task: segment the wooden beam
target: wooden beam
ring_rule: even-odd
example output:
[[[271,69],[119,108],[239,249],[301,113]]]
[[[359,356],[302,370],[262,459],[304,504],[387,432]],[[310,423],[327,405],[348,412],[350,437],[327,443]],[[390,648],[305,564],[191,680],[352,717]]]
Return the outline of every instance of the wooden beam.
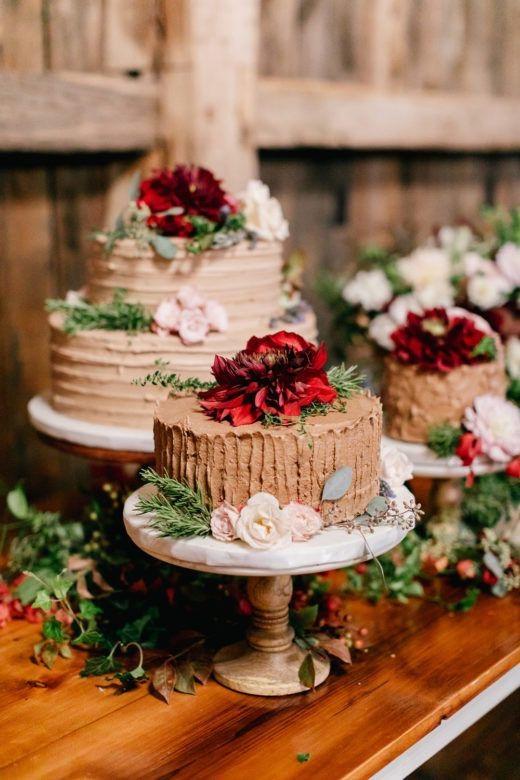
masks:
[[[155,85],[151,82],[137,82],[130,79],[109,77],[92,74],[68,73],[38,74],[3,72],[0,76],[0,151],[63,152],[88,152],[144,150],[153,146],[157,138],[157,103]]]
[[[364,86],[317,80],[261,78],[258,87],[258,108],[255,140],[259,148],[323,147],[329,148],[433,150],[454,151],[511,151],[520,149],[520,100],[492,95],[449,92],[395,92]]]

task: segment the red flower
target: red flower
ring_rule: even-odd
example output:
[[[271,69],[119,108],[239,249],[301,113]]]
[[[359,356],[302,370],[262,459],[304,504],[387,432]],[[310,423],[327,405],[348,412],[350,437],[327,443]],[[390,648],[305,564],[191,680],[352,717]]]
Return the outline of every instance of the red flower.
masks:
[[[506,475],[513,477],[520,478],[520,457],[516,457],[515,459],[511,460],[508,464],[506,468]]]
[[[466,431],[460,438],[455,453],[461,459],[464,466],[468,466],[471,465],[475,458],[482,453],[482,443],[481,439],[472,433]]]
[[[165,235],[188,237],[195,231],[188,216],[202,216],[214,222],[221,222],[228,213],[237,211],[238,206],[235,200],[222,189],[221,183],[209,170],[197,166],[179,165],[172,169],[165,168],[141,183],[138,199],[139,205],[146,204],[152,213],[148,220],[148,225],[158,230]],[[178,209],[180,213],[166,214],[170,209]]]
[[[485,584],[491,587],[496,584],[498,580],[497,578],[489,569],[485,568],[482,575],[482,579]]]
[[[232,360],[216,355],[212,370],[218,386],[199,394],[202,408],[211,417],[219,421],[228,420],[235,426],[250,424],[260,419],[267,413],[292,417],[300,415],[302,409],[314,402],[332,403],[337,396],[336,390],[330,386],[324,367],[328,357],[325,345],[316,346],[297,334],[281,331],[261,338],[252,337],[248,342],[245,349],[237,353]]]
[[[457,562],[456,569],[458,574],[461,579],[474,579],[477,573],[476,563],[470,559],[464,559]]]
[[[391,337],[395,344],[394,356],[402,363],[416,365],[425,370],[447,372],[459,366],[477,363],[489,360],[486,355],[473,355],[475,348],[487,334],[475,326],[473,319],[457,316],[450,319],[446,310],[439,308],[428,310],[423,314],[408,313],[406,324],[402,326],[392,333]]]

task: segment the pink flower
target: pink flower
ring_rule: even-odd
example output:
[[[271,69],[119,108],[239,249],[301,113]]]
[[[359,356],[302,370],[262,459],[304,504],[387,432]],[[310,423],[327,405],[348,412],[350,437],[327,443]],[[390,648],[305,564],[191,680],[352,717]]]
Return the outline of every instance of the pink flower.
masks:
[[[520,247],[511,242],[507,242],[499,249],[496,255],[496,263],[500,271],[507,280],[515,287],[520,286]]]
[[[488,394],[475,397],[473,408],[467,408],[462,422],[466,429],[474,433],[482,442],[482,451],[492,460],[498,462],[507,462],[520,453],[520,409],[513,403],[495,395]]]
[[[158,327],[155,331],[162,335],[176,332],[178,330],[181,316],[181,309],[175,300],[171,299],[166,299],[159,304],[154,314],[154,324]]]
[[[320,531],[322,527],[322,519],[320,514],[311,507],[294,501],[292,501],[282,509],[282,516],[289,526],[291,531],[293,541],[306,541]]]
[[[458,574],[461,579],[472,579],[476,577],[477,571],[476,567],[475,562],[469,559],[465,559],[459,561],[456,565],[456,569]]]
[[[205,305],[204,309],[204,313],[208,321],[210,329],[219,332],[225,332],[228,328],[229,323],[228,320],[228,316],[225,308],[219,302],[212,300],[208,300]]]
[[[232,541],[237,538],[236,529],[236,524],[240,513],[231,505],[225,500],[220,506],[213,510],[210,521],[211,531],[213,537],[221,541]]]
[[[202,309],[206,302],[204,298],[196,288],[191,286],[182,286],[177,294],[177,301],[182,309]]]
[[[209,324],[204,314],[199,309],[187,309],[182,312],[180,320],[178,331],[180,337],[183,344],[188,345],[202,343],[209,330]]]

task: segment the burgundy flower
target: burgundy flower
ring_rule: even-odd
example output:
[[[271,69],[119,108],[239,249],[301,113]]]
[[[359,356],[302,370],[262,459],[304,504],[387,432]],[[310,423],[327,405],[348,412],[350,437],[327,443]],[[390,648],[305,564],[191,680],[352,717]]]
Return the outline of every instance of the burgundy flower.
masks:
[[[482,440],[471,432],[465,432],[460,438],[455,451],[456,455],[460,458],[464,466],[470,466],[478,455],[479,456],[482,452]]]
[[[149,226],[155,228],[165,235],[187,237],[193,234],[193,227],[188,216],[201,216],[217,223],[222,221],[228,213],[237,211],[238,205],[232,197],[224,191],[219,180],[207,169],[191,165],[179,165],[172,169],[163,169],[141,183],[138,199],[138,204],[146,204],[152,213],[148,220]],[[172,209],[183,209],[180,213],[165,213]]]
[[[330,386],[324,367],[328,357],[325,345],[316,346],[297,334],[281,331],[261,338],[253,337],[248,342],[245,349],[237,353],[232,360],[216,355],[212,370],[218,386],[199,394],[201,405],[207,415],[219,421],[228,420],[235,426],[250,424],[260,419],[267,413],[291,417],[298,416],[304,408],[314,402],[332,403],[337,396],[336,390]]]
[[[406,323],[391,334],[395,346],[394,356],[402,363],[416,365],[423,369],[447,372],[459,366],[484,362],[490,359],[485,355],[475,355],[474,350],[486,334],[476,326],[472,319],[460,316],[450,317],[445,309],[439,308],[428,310],[422,315],[409,312]]]
[[[506,468],[506,474],[511,477],[520,478],[520,456],[519,456],[509,462]]]

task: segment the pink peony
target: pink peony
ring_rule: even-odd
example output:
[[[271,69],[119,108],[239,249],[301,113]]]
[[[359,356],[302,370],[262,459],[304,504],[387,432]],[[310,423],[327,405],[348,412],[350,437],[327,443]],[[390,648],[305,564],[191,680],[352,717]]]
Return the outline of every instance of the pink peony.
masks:
[[[202,343],[209,330],[209,324],[204,314],[199,309],[187,309],[182,312],[180,320],[178,331],[180,337],[183,344],[188,345]]]
[[[238,511],[225,500],[220,506],[213,510],[210,521],[211,530],[213,537],[221,541],[232,541],[237,538],[236,530],[236,526],[239,515]]]
[[[463,421],[464,427],[482,440],[482,450],[491,460],[499,462],[507,462],[520,453],[520,409],[513,403],[495,395],[487,394],[475,398],[473,407],[467,407]]]
[[[190,286],[182,286],[177,295],[177,300],[181,308],[191,310],[204,308],[206,301],[200,293],[197,288]]]
[[[292,501],[282,509],[282,516],[290,527],[293,541],[307,541],[322,529],[322,519],[320,514],[311,507],[294,501]]]
[[[160,335],[164,335],[177,332],[180,323],[181,313],[181,309],[175,300],[171,299],[166,299],[159,304],[154,314],[154,319],[155,331]]]
[[[219,302],[212,300],[208,300],[205,305],[204,309],[204,313],[208,321],[210,329],[219,332],[225,332],[228,328],[229,323],[228,320],[228,316],[225,308]]]

